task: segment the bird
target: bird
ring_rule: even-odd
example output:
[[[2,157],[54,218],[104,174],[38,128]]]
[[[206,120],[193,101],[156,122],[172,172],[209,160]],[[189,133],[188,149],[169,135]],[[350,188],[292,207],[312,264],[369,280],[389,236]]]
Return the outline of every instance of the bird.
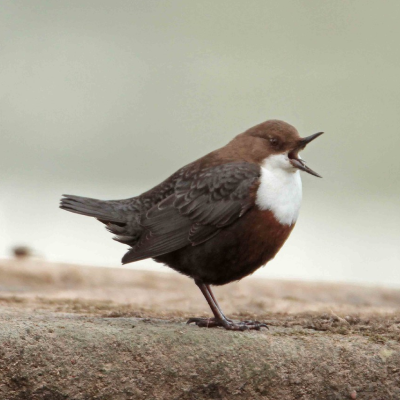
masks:
[[[259,330],[267,325],[257,321],[233,321],[224,315],[210,287],[217,286],[240,280],[251,274],[274,258],[290,235],[297,221],[302,197],[300,170],[320,178],[316,172],[309,168],[299,154],[308,144],[324,132],[319,132],[303,138],[293,126],[281,120],[267,120],[237,135],[226,145],[183,167],[155,187],[137,196],[121,200],[102,200],[72,195],[63,195],[59,208],[75,213],[95,218],[106,226],[107,230],[115,235],[113,239],[130,247],[122,259],[123,264],[151,258],[193,279],[205,298],[214,316],[210,318],[190,318],[187,322],[202,328],[221,327],[232,331]]]

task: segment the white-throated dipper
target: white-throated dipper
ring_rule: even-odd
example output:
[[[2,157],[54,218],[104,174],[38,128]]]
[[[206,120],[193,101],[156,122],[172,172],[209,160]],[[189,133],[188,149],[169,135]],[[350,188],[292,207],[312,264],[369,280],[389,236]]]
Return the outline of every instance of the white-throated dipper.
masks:
[[[247,276],[274,258],[290,234],[297,220],[302,196],[302,187],[299,169],[319,177],[297,154],[310,142],[322,134],[322,131],[302,139],[293,126],[278,120],[269,120],[253,127],[237,136],[225,146],[185,166],[161,183],[143,194],[129,199],[106,201],[64,194],[60,207],[68,211],[97,218],[115,235],[114,239],[131,247],[121,260],[123,264],[150,258],[192,278],[203,293],[213,313],[215,318],[191,318],[187,323],[194,323],[201,327],[213,327],[220,326],[230,330],[260,329],[264,324],[254,321],[235,322],[225,317],[212,292],[210,285],[223,285]]]

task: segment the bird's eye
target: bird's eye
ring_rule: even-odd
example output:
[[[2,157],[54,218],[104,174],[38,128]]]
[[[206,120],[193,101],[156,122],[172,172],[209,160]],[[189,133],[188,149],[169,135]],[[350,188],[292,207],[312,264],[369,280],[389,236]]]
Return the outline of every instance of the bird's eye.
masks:
[[[274,146],[277,146],[279,143],[278,139],[277,139],[273,137],[272,137],[270,138],[269,139],[270,143]]]

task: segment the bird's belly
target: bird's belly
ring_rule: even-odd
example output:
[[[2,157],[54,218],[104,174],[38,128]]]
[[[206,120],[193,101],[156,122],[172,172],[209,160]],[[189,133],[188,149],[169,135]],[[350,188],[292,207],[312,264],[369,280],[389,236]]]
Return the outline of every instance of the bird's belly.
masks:
[[[218,235],[198,246],[189,246],[169,254],[157,257],[156,261],[161,262],[184,274],[208,284],[221,285],[240,279],[250,274],[273,258],[287,239],[294,225],[283,225],[279,223],[272,212],[268,210],[262,211],[255,207],[234,223],[221,230]]]

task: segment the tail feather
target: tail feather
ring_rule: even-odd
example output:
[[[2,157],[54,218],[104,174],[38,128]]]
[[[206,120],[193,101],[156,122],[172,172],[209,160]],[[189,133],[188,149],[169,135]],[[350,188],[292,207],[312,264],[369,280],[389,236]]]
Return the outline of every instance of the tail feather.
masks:
[[[115,205],[108,201],[99,200],[95,199],[72,195],[63,195],[60,204],[60,208],[71,212],[83,215],[94,217],[102,221],[117,223],[122,223],[126,222],[124,215],[122,215],[116,210]]]
[[[133,247],[140,237],[143,229],[139,224],[142,206],[139,199],[134,198],[123,200],[111,200],[107,201],[72,195],[63,195],[60,204],[60,208],[71,212],[95,218],[106,225],[106,229],[110,232],[116,235],[113,239]]]

